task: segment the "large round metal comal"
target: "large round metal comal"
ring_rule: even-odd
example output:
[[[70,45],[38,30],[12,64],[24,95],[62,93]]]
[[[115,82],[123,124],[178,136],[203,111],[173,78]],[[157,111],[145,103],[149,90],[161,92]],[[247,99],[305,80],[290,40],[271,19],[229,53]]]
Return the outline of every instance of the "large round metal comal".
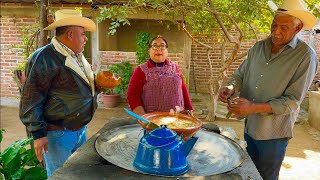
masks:
[[[187,160],[189,164],[189,170],[184,174],[180,176],[182,177],[209,176],[224,173],[232,170],[240,165],[244,160],[245,155],[243,149],[234,141],[226,137],[219,134],[202,129],[197,132],[195,136],[199,138],[191,151],[187,157]],[[136,172],[140,172],[134,168],[133,164],[141,137],[144,135],[143,130],[139,125],[135,124],[136,125],[129,125],[111,129],[101,134],[97,139],[95,143],[95,147],[99,155],[111,163],[119,167]]]

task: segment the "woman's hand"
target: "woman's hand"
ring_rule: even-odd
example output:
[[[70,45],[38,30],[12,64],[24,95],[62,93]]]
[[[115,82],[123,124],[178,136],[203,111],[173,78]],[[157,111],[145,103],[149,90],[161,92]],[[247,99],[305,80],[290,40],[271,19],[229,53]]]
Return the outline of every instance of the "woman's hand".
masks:
[[[139,115],[143,115],[146,114],[144,108],[141,106],[137,106],[134,110],[133,108],[133,112]]]

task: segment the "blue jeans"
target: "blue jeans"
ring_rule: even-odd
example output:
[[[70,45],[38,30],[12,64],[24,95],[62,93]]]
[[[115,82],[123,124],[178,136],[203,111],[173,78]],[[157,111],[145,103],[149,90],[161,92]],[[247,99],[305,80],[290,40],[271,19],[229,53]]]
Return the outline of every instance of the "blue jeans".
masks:
[[[247,149],[248,153],[253,161],[260,174],[264,180],[277,180],[279,175],[280,168],[285,155],[287,144],[288,146],[289,139],[287,138],[278,139],[264,140],[256,140],[252,138],[247,134],[245,132],[244,136],[245,140],[247,143]]]
[[[85,143],[86,139],[86,126],[84,126],[84,127],[77,131],[65,130],[49,131],[47,132],[48,144],[48,153],[41,153],[43,154],[47,172],[47,177],[50,177],[55,170],[63,165],[66,160],[70,157],[72,153],[76,151],[81,145]]]

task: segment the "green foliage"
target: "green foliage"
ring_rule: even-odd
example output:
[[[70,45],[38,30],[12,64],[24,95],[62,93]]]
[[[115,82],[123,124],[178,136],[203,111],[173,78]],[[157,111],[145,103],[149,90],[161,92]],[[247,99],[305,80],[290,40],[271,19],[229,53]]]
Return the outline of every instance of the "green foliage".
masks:
[[[43,180],[47,178],[45,169],[39,166],[40,162],[37,159],[33,148],[27,149],[25,147],[33,142],[33,138],[28,138],[30,139],[17,140],[3,151],[0,155],[0,175],[1,179],[13,180],[18,179],[39,180]],[[2,141],[4,129],[0,129],[0,144]]]
[[[103,89],[102,92],[103,94],[107,94],[110,95],[115,93],[114,90],[115,89]]]
[[[25,70],[27,64],[27,60],[24,60],[24,61],[18,64],[17,65],[14,70],[18,70],[23,71]]]
[[[129,0],[124,3],[115,1],[111,1],[107,6],[101,8],[99,22],[107,19],[111,20],[110,34],[114,34],[116,32],[116,28],[122,25],[130,24],[128,20],[128,16],[142,10],[148,11],[153,10],[160,15],[164,15],[168,19],[175,23],[179,23],[182,21],[186,22],[186,23],[193,33],[204,33],[213,36],[220,36],[222,32],[218,23],[211,11],[215,11],[229,15],[239,24],[241,29],[243,30],[246,37],[251,38],[257,33],[261,32],[265,33],[269,32],[270,26],[274,13],[267,5],[267,1],[253,0],[250,1],[246,0],[217,0],[213,1],[193,0]],[[307,7],[319,18],[320,16],[319,9],[319,0],[306,0]],[[220,16],[223,22],[229,30],[234,28],[234,24],[225,16]],[[281,4],[282,0],[273,0],[278,6]],[[214,7],[210,6],[211,1]]]
[[[189,25],[194,33],[203,33],[215,35],[218,32],[213,29],[220,28],[211,12],[207,11],[211,8],[208,2],[200,0],[169,0],[165,1],[159,0],[129,0],[124,5],[116,2],[111,3],[101,9],[98,23],[103,20],[108,19],[112,21],[110,29],[110,33],[114,35],[116,28],[120,26],[120,21],[129,24],[128,15],[138,12],[134,10],[147,10],[153,9],[166,17],[173,22],[177,23],[183,20]],[[245,29],[250,29],[249,25],[263,29],[269,28],[270,24],[270,21],[265,21],[271,19],[272,15],[271,11],[268,10],[267,1],[263,1],[255,0],[249,3],[247,0],[218,0],[213,2],[216,9],[216,11],[229,14],[232,17]],[[230,28],[232,28],[232,24],[229,18],[223,18],[224,23]]]
[[[105,5],[102,9],[101,7],[100,15],[101,16],[97,19],[99,23],[103,21],[104,20],[109,19],[113,22],[110,23],[109,32],[109,34],[114,35],[116,31],[116,28],[120,26],[122,23],[123,27],[125,25],[130,25],[130,23],[128,19],[127,18],[129,14],[131,14],[136,13],[135,9],[127,9],[126,6],[118,5],[120,6],[112,6],[106,7]]]
[[[310,8],[311,13],[312,11],[313,13],[319,20],[320,16],[320,1],[318,0],[306,0],[306,3],[309,10]]]
[[[74,9],[81,13],[82,13],[83,8],[81,7],[75,7]]]
[[[150,42],[156,35],[146,32],[138,32],[136,38],[138,39],[136,40],[137,46],[136,54],[137,56],[137,60],[138,64],[142,64],[142,63],[146,62],[149,57],[149,44]]]
[[[115,88],[115,92],[118,94],[121,94],[124,98],[128,87],[129,82],[133,72],[133,69],[130,63],[128,62],[120,62],[122,63],[113,64],[109,66],[109,70],[122,78],[120,85],[119,85]]]
[[[227,113],[225,118],[228,119],[231,117],[232,113],[230,112]]]
[[[13,48],[18,48],[17,52],[18,51],[22,51],[23,61],[16,66],[14,70],[17,70],[24,71],[27,63],[27,60],[32,53],[38,48],[38,42],[36,37],[37,37],[39,27],[37,26],[22,26],[19,30],[19,32],[22,34],[19,36],[19,40],[22,41],[22,44],[17,45],[13,45]]]

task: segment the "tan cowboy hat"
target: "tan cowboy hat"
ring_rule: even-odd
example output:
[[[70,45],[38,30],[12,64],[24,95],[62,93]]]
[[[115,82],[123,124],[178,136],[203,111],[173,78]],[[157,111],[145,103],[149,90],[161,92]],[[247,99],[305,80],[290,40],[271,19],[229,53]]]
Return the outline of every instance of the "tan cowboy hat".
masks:
[[[283,2],[281,6],[279,7],[276,6],[274,2],[270,1],[268,1],[268,4],[271,9],[276,10],[281,13],[287,14],[295,17],[301,20],[303,24],[303,29],[308,30],[312,29],[316,24],[316,18],[311,12],[306,9],[306,5],[304,1],[302,0],[283,0]]]
[[[59,10],[55,12],[55,21],[44,29],[45,30],[53,30],[57,28],[57,27],[68,26],[79,26],[84,27],[86,31],[96,32],[96,26],[94,22],[90,19],[85,17],[82,17],[82,13],[76,10],[70,9],[62,9],[64,10]]]

